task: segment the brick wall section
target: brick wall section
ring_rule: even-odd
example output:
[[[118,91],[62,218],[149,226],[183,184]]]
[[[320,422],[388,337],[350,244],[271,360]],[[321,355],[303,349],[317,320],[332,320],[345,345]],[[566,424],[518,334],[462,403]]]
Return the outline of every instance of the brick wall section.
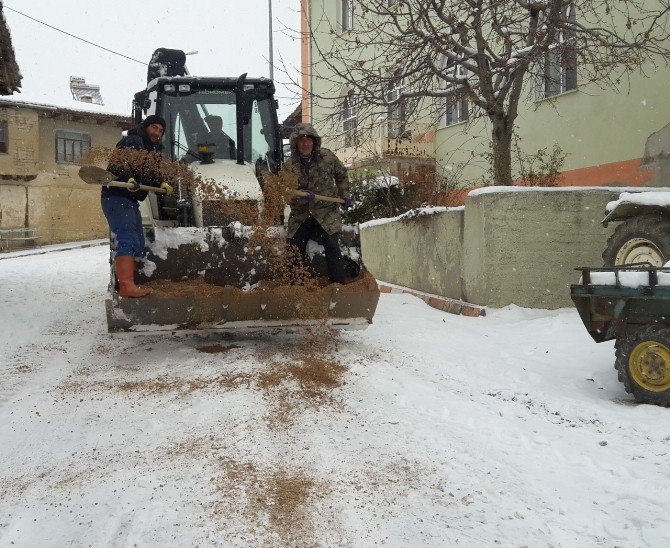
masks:
[[[596,166],[592,166],[563,172],[560,176],[560,181],[562,185],[571,186],[593,186],[619,184],[617,185],[641,186],[650,181],[653,176],[653,171],[648,169],[641,169],[641,158],[631,160],[609,163]]]

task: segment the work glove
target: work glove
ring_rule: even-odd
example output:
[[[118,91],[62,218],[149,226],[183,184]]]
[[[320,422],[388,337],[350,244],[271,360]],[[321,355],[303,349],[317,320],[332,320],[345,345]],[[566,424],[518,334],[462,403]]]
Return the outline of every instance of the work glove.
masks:
[[[346,198],[345,197],[344,202],[342,205],[343,209],[347,210],[352,207],[353,204],[351,199],[350,198]]]
[[[171,195],[174,193],[174,189],[173,188],[169,183],[165,182],[163,182],[162,184],[161,182],[160,188],[166,191],[166,195],[170,196]]]
[[[315,192],[314,192],[310,190],[306,190],[304,191],[308,194],[305,196],[304,195],[305,200],[310,203],[313,203],[315,200],[316,196]]]
[[[131,192],[136,192],[141,189],[140,188],[140,183],[136,181],[133,177],[129,178],[127,182],[133,185],[133,186],[127,189]]]

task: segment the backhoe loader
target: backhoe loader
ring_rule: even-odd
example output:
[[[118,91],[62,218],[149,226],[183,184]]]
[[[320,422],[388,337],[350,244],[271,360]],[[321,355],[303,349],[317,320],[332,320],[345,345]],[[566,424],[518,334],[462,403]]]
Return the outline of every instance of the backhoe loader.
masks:
[[[256,226],[236,217],[235,211],[264,209],[263,173],[277,174],[283,162],[282,147],[273,82],[265,78],[196,77],[187,73],[184,52],[162,48],[155,51],[149,65],[146,88],[134,95],[133,118],[137,124],[147,115],[156,114],[165,118],[164,154],[168,160],[187,166],[198,177],[217,188],[219,192],[207,193],[195,192],[178,181],[169,181],[175,190],[172,196],[164,192],[151,192],[141,206],[146,245],[143,260],[137,270],[137,282],[154,288],[150,296],[137,299],[119,297],[117,292],[114,268],[114,247],[112,238],[110,282],[106,303],[108,331],[142,331],[188,329],[274,328],[323,324],[336,328],[355,329],[365,328],[371,323],[379,297],[378,285],[362,264],[357,226],[345,227],[340,238],[342,251],[354,282],[346,285],[324,283],[325,263],[318,241],[309,244],[310,270],[317,283],[307,284],[278,283],[276,274],[277,256],[287,252],[282,245],[285,238],[284,226]],[[213,119],[225,135],[224,146],[212,136]],[[227,201],[230,207],[222,208],[221,203]]]

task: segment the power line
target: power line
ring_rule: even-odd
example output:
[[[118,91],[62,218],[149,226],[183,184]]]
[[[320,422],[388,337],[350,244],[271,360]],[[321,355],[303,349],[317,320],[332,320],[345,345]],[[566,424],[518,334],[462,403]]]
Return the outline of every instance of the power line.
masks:
[[[71,37],[103,50],[146,66],[146,63],[112,50],[90,41],[75,35],[53,26],[35,18],[11,8],[4,4],[4,8],[8,10],[23,16],[45,26]]]

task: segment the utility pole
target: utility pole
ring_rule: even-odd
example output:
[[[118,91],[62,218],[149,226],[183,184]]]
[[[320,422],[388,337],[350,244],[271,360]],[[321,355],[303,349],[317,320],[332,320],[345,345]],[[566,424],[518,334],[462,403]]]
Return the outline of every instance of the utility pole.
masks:
[[[268,0],[269,24],[269,76],[272,81],[273,79],[273,35],[272,12],[272,0]]]

